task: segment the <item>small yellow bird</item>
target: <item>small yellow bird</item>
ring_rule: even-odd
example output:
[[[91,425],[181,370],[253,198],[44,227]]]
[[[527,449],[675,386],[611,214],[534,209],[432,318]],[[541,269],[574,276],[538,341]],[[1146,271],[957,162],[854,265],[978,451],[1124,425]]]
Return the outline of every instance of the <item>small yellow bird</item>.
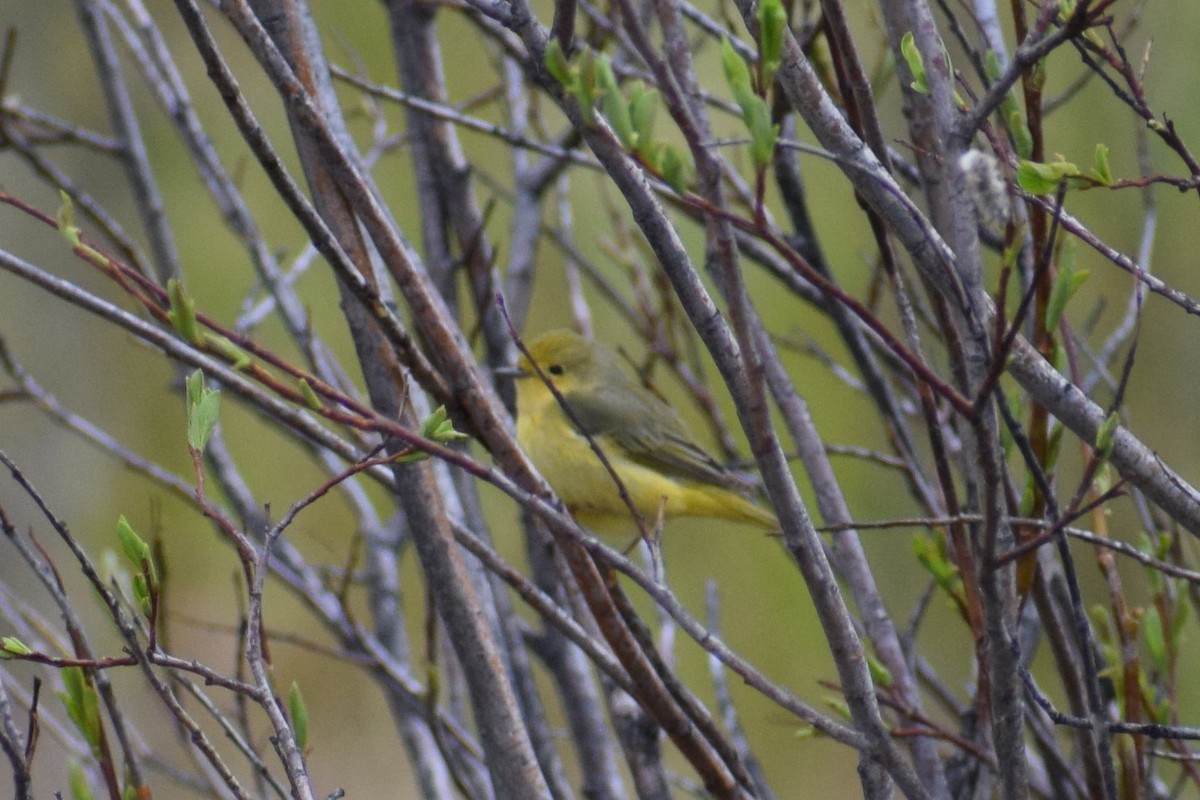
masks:
[[[676,409],[627,375],[615,353],[568,330],[556,330],[540,336],[527,346],[531,357],[563,396],[574,417],[573,423],[524,355],[515,370],[506,371],[517,380],[517,434],[520,445],[582,525],[604,532],[630,531],[635,523],[613,480],[583,434],[589,434],[607,458],[640,515],[652,525],[662,507],[667,517],[685,516],[714,517],[749,523],[776,531],[780,525],[773,515],[738,492],[739,480],[695,442]]]

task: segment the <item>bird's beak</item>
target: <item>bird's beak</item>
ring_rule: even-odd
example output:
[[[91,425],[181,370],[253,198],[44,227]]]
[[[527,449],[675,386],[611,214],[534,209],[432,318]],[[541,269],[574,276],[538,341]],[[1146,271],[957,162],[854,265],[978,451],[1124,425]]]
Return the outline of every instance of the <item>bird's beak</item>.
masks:
[[[513,365],[497,367],[492,370],[493,374],[498,377],[505,377],[513,379],[517,379],[529,377],[531,373],[518,366]]]

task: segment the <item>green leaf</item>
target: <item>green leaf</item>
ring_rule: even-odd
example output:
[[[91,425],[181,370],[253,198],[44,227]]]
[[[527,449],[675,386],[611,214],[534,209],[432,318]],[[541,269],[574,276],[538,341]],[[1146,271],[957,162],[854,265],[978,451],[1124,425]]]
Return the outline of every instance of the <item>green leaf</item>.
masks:
[[[598,94],[614,91],[619,91],[619,86],[612,68],[611,59],[606,55],[602,53],[594,58],[594,68],[595,84]]]
[[[205,346],[229,361],[236,370],[244,370],[251,366],[253,361],[249,353],[224,336],[220,335],[205,333],[203,339]]]
[[[769,109],[765,101],[755,95],[746,112],[745,120],[751,136],[751,144],[750,149],[752,163],[757,171],[763,171],[770,165],[780,128],[772,123]]]
[[[1092,626],[1099,642],[1106,645],[1111,645],[1113,641],[1113,628],[1111,616],[1107,608],[1100,604],[1094,604],[1089,610]]]
[[[73,763],[70,768],[69,783],[71,793],[73,800],[95,800],[95,796],[92,791],[88,781],[86,770],[78,763]]]
[[[571,70],[574,79],[568,88],[579,106],[586,125],[593,125],[595,120],[594,110],[597,94],[595,59],[590,50],[584,49],[575,60]]]
[[[1014,93],[1010,90],[1004,94],[998,107],[998,111],[1013,140],[1015,150],[1020,158],[1028,158],[1032,151],[1032,138]],[[985,68],[985,75],[992,84],[1001,78],[1001,70],[998,56],[995,51],[989,50],[986,55]]]
[[[64,683],[65,692],[59,694],[70,717],[92,750],[93,754],[98,754],[101,737],[101,726],[98,699],[94,688],[86,678],[82,669],[78,667],[68,667],[61,670],[60,674]]]
[[[985,76],[991,84],[999,80],[1001,76],[1001,71],[998,54],[993,50],[989,49],[985,56],[984,70]]]
[[[306,379],[300,378],[299,383],[301,396],[307,406],[314,411],[322,411],[325,405]]]
[[[1055,421],[1051,426],[1047,442],[1047,449],[1045,459],[1045,468],[1052,471],[1056,466],[1061,452],[1061,448],[1065,427]],[[1065,348],[1057,348],[1061,351]]]
[[[552,36],[545,49],[543,59],[548,72],[565,88],[569,88],[573,80],[569,63],[557,38]]]
[[[452,421],[448,417],[444,406],[439,406],[421,423],[421,434],[426,438],[441,442],[448,442],[468,440],[470,436],[454,429]]]
[[[759,55],[762,77],[762,90],[765,94],[773,83],[774,76],[781,62],[784,41],[788,25],[788,17],[781,0],[759,0],[758,12],[759,30]]]
[[[309,721],[308,711],[297,682],[293,681],[290,687],[288,695],[288,709],[297,746],[303,753],[307,748]]]
[[[1043,195],[1055,192],[1059,184],[1063,181],[1081,174],[1079,169],[1075,164],[1063,161],[1059,161],[1048,163],[1040,163],[1022,159],[1019,163],[1016,173],[1018,184],[1022,189],[1032,194]]]
[[[915,38],[911,31],[904,34],[901,41],[901,52],[913,77],[913,81],[910,85],[912,89],[922,94],[928,94],[929,90],[926,72],[922,56],[915,43]]]
[[[736,101],[741,109],[743,118],[751,137],[751,158],[756,170],[760,171],[769,166],[779,130],[771,121],[770,112],[765,100],[753,91],[748,67],[732,46],[730,39],[722,39],[721,52],[722,67]]]
[[[1162,551],[1157,543],[1161,541],[1151,537],[1145,530],[1140,530],[1138,536],[1137,548],[1150,557],[1160,557]],[[1151,567],[1147,567],[1148,571],[1151,576],[1159,574],[1157,568]]]
[[[685,194],[690,183],[691,171],[691,161],[673,145],[663,144],[656,149],[655,161],[664,181],[680,194]]]
[[[823,701],[833,710],[847,720],[851,720],[852,716],[847,701],[841,697],[833,695],[826,695]]]
[[[1156,672],[1163,675],[1168,668],[1167,649],[1164,628],[1157,606],[1151,605],[1145,611],[1141,626],[1150,659]]]
[[[1028,159],[1033,150],[1033,140],[1024,116],[1019,108],[1014,108],[1005,117],[1006,125],[1013,139],[1014,148],[1018,156],[1022,159]]]
[[[1144,530],[1139,532],[1137,547],[1144,555],[1150,558],[1162,558],[1162,551],[1158,545],[1163,540],[1154,538]],[[1145,570],[1150,586],[1150,594],[1157,595],[1164,590],[1163,575],[1156,566],[1146,565]]]
[[[891,688],[894,684],[894,678],[891,672],[879,659],[868,653],[867,660],[870,674],[876,687],[885,688]]]
[[[1172,649],[1174,652],[1178,652],[1181,648],[1185,626],[1189,613],[1190,606],[1186,603],[1176,603],[1173,607],[1173,612],[1168,627]]]
[[[1091,176],[1095,178],[1098,183],[1105,186],[1111,186],[1114,182],[1108,158],[1109,150],[1108,146],[1099,142],[1095,147],[1094,156],[1094,165]]]
[[[1055,370],[1061,374],[1068,374],[1069,364],[1065,348],[1061,347],[1057,342],[1055,342],[1050,361]]]
[[[1044,91],[1046,81],[1048,77],[1045,58],[1043,58],[1035,62],[1029,82],[1031,87],[1035,92],[1040,93]]]
[[[1064,242],[1059,261],[1059,267],[1047,306],[1045,322],[1046,329],[1050,331],[1056,330],[1068,303],[1086,281],[1091,273],[1087,270],[1079,270],[1076,266],[1074,239],[1067,238]]]
[[[186,342],[195,345],[201,344],[202,340],[199,331],[197,322],[195,301],[188,296],[181,282],[173,278],[168,281],[168,290],[169,306],[168,317],[175,329]]]
[[[80,232],[75,222],[73,202],[69,194],[63,190],[59,191],[61,203],[57,215],[57,219],[61,235],[65,238],[72,248],[80,247]]]
[[[151,551],[148,545],[133,529],[125,516],[121,515],[118,520],[116,533],[123,550],[127,557],[140,572],[144,562],[149,560]]]
[[[727,81],[736,99],[741,103],[741,96],[746,93],[753,94],[749,69],[728,38],[723,38],[720,55],[723,71]]]
[[[602,55],[595,59],[596,84],[601,96],[604,113],[622,145],[628,150],[637,151],[638,137],[631,119],[629,108],[621,92],[612,69],[611,62],[607,56]]]
[[[188,442],[189,448],[198,452],[203,452],[219,418],[220,393],[205,386],[203,373],[199,369],[187,378],[187,402]]]
[[[570,62],[566,56],[557,40],[553,38],[547,45],[543,60],[548,71],[563,87],[565,92],[577,102],[586,125],[591,125],[594,121],[594,108],[596,92],[594,60],[591,51],[585,48]]]
[[[140,573],[134,575],[131,581],[131,586],[134,599],[142,613],[148,618],[153,611],[151,594],[148,583],[144,574]]]
[[[1014,92],[1010,90],[1003,95],[999,104],[998,111],[1012,138],[1017,155],[1021,158],[1028,158],[1032,152],[1032,138]],[[998,56],[995,51],[989,50],[986,57],[985,72],[989,81],[995,83],[1001,76],[1001,70]]]
[[[68,667],[60,671],[65,690],[63,694],[65,704],[69,713],[74,709],[82,707],[82,700],[84,683],[82,670],[78,667]]]
[[[139,573],[147,573],[152,585],[157,585],[157,578],[151,550],[147,543],[136,533],[125,517],[121,515],[118,520],[116,534],[126,556]]]
[[[655,90],[647,88],[642,81],[636,81],[630,91],[628,108],[630,120],[636,136],[638,154],[647,161],[651,161],[653,153],[653,142],[652,133],[658,105],[658,95]]]
[[[1096,470],[1092,485],[1093,491],[1100,495],[1109,491],[1114,485],[1114,474],[1110,464],[1105,459]],[[1106,507],[1098,511],[1106,516],[1111,516],[1111,509]],[[1108,454],[1104,454],[1106,459]]]
[[[1096,438],[1095,449],[1099,458],[1106,459],[1111,452],[1114,437],[1120,423],[1120,418],[1117,412],[1113,411],[1105,420],[1101,425],[1098,431]]]
[[[1026,517],[1032,516],[1038,495],[1038,490],[1036,480],[1030,475],[1026,475],[1021,498],[1018,506],[1021,516]]]
[[[941,589],[957,600],[962,598],[962,582],[956,566],[948,559],[943,542],[929,535],[918,535],[913,537],[913,549],[918,560],[932,576]]]
[[[448,415],[445,409],[444,405],[440,405],[422,422],[420,431],[422,436],[426,438],[433,438],[434,431],[443,423],[448,420]]]
[[[0,659],[16,656],[18,657],[31,655],[34,652],[18,638],[14,637],[2,637],[0,640]]]
[[[451,421],[447,420],[434,431],[434,440],[441,442],[465,441],[471,438],[468,434],[456,430]]]

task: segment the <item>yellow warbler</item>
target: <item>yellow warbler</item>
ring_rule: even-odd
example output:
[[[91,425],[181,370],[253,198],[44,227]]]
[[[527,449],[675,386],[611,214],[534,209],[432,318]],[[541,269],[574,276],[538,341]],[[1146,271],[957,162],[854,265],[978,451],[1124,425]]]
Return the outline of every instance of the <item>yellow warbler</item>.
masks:
[[[524,356],[510,373],[516,378],[518,439],[523,449],[574,515],[584,526],[603,531],[629,530],[635,524],[613,480],[583,434],[590,435],[606,457],[638,512],[652,524],[662,508],[667,516],[715,517],[744,522],[768,529],[778,529],[776,517],[736,491],[740,481],[696,443],[675,409],[627,375],[616,355],[607,348],[563,329],[538,336],[528,347],[531,357],[563,396],[575,419],[573,423]]]

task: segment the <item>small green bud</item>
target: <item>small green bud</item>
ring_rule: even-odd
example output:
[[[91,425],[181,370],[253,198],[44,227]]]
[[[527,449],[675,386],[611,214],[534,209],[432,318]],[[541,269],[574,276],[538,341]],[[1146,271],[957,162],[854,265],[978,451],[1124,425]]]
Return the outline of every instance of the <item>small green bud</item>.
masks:
[[[421,434],[426,438],[443,443],[447,442],[469,440],[469,436],[454,429],[452,421],[448,417],[444,406],[439,406],[421,424]]]
[[[1108,157],[1109,149],[1107,145],[1099,143],[1095,146],[1094,157],[1094,165],[1092,176],[1101,184],[1105,186],[1111,186],[1114,181]]]
[[[913,77],[911,88],[921,94],[928,94],[929,90],[925,66],[922,55],[915,43],[915,38],[911,31],[904,34],[901,41],[901,52]]]
[[[568,61],[557,38],[552,37],[547,44],[544,54],[543,60],[548,72],[565,88],[569,88],[572,82],[572,75]]]
[[[1096,438],[1095,449],[1100,458],[1106,459],[1111,452],[1116,432],[1120,424],[1120,417],[1115,410],[1107,417],[1098,430]]]
[[[205,333],[203,337],[204,344],[211,350],[228,360],[236,370],[244,370],[251,366],[253,361],[249,353],[224,336],[213,334]]]
[[[690,163],[680,151],[671,144],[663,144],[656,148],[655,157],[655,163],[665,182],[681,195],[686,193],[690,182],[690,175],[691,167]]]
[[[187,433],[189,448],[202,453],[219,419],[220,393],[205,386],[203,373],[197,369],[187,380],[187,397],[186,402],[188,429]]]
[[[1061,182],[1080,175],[1080,170],[1075,164],[1063,161],[1057,161],[1049,163],[1041,163],[1021,159],[1018,164],[1016,174],[1018,185],[1024,190],[1032,194],[1042,195],[1054,193]]]
[[[198,327],[195,301],[188,296],[181,282],[173,278],[168,281],[168,290],[169,306],[168,317],[173,326],[183,339],[190,344],[197,345],[202,342]]]
[[[653,151],[652,144],[652,133],[657,110],[658,98],[657,92],[646,87],[644,83],[639,81],[634,83],[630,92],[629,107],[629,115],[636,138],[637,144],[637,153],[648,161]]]
[[[307,749],[309,718],[306,705],[297,682],[293,681],[290,687],[288,697],[288,709],[297,746],[302,752]]]
[[[127,558],[133,565],[138,572],[148,571],[152,579],[156,580],[151,548],[136,532],[123,515],[118,518],[116,533],[118,539]]]
[[[603,55],[595,59],[596,84],[600,92],[604,113],[619,140],[625,148],[632,151],[636,150],[638,137],[631,119],[628,106],[622,94],[613,72],[610,59]]]
[[[758,15],[760,30],[759,56],[761,67],[763,84],[762,89],[765,94],[773,82],[775,73],[781,63],[783,47],[788,26],[787,13],[780,0],[759,0]]]
[[[324,404],[319,396],[306,379],[300,378],[299,385],[301,396],[307,406],[314,411],[320,411],[324,409]]]
[[[57,218],[60,232],[70,245],[75,248],[80,246],[80,232],[75,221],[73,202],[69,194],[64,190],[59,190],[61,204],[58,211]]]
[[[0,640],[0,658],[15,657],[19,657],[32,655],[33,651],[19,639],[15,637],[2,637]]]

